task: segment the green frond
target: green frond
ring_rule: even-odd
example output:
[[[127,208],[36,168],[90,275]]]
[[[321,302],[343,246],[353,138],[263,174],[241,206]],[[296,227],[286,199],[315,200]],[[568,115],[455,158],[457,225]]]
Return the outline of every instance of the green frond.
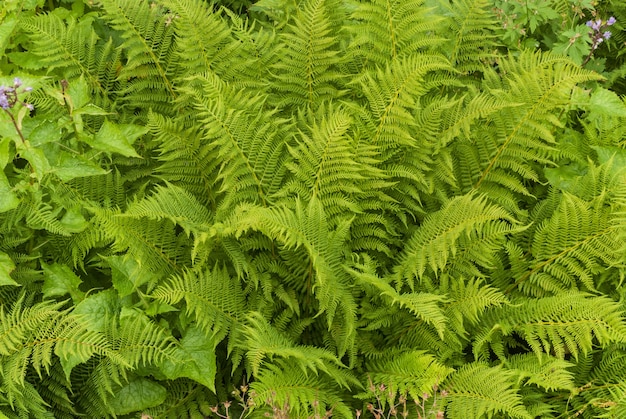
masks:
[[[298,367],[294,365],[281,368],[269,364],[258,373],[258,380],[251,383],[250,388],[257,396],[253,399],[258,402],[256,409],[280,411],[292,418],[302,419],[317,415],[323,417],[329,409],[334,417],[345,419],[354,418],[354,413],[338,393],[335,381],[329,379],[323,375],[297,373]]]
[[[495,37],[495,30],[498,28],[495,17],[492,13],[492,3],[487,0],[440,0],[442,12],[451,17],[448,21],[450,25],[446,32],[451,34],[450,39],[442,47],[450,61],[459,72],[470,76],[472,72],[480,71],[484,68],[486,63],[493,63],[497,57],[495,51],[498,46]]]
[[[440,385],[453,370],[440,363],[434,356],[422,351],[409,351],[397,352],[392,351],[380,358],[366,362],[365,369],[368,377],[375,386],[384,385],[387,393],[386,397],[392,397],[403,395],[408,399],[419,400],[425,394],[432,395],[433,389]],[[367,401],[375,399],[375,395],[370,392],[357,396]]]
[[[531,417],[522,404],[522,399],[515,387],[514,373],[501,367],[491,367],[482,363],[471,363],[462,367],[457,371],[449,376],[449,381],[443,383],[450,393],[446,402],[446,411],[449,416],[456,419],[473,419],[485,416],[490,417],[499,414],[504,414],[510,417],[530,419]]]
[[[319,199],[326,213],[331,220],[338,216],[362,212],[358,205],[359,197],[364,196],[364,191],[357,186],[366,176],[372,176],[367,167],[360,163],[353,139],[350,136],[350,127],[352,120],[350,114],[340,107],[321,105],[319,111],[321,122],[313,121],[313,125],[308,128],[307,132],[301,132],[302,140],[297,140],[297,146],[288,148],[293,159],[285,164],[293,174],[293,179],[287,178],[281,194],[291,194],[307,201],[314,196]]]
[[[158,3],[168,10],[165,24],[173,26],[177,35],[176,48],[176,53],[179,58],[177,65],[182,69],[181,74],[182,78],[211,71],[221,75],[225,72],[231,72],[229,66],[237,66],[238,57],[237,50],[237,43],[233,41],[231,32],[227,23],[220,14],[215,12],[215,7],[207,2],[195,0],[162,0]]]
[[[584,418],[618,418],[624,411],[624,397],[626,393],[626,380],[625,373],[626,353],[623,345],[612,345],[600,354],[590,355],[580,360],[575,371],[575,376],[577,387],[573,391],[564,410],[568,412],[580,412],[580,416]]]
[[[281,135],[287,135],[285,121],[272,118],[272,113],[262,110],[263,97],[252,96],[242,91],[237,91],[212,74],[208,73],[200,77],[185,92],[197,112],[197,118],[204,126],[202,141],[210,144],[213,149],[210,158],[217,160],[219,165],[216,188],[223,197],[219,204],[218,219],[229,213],[241,202],[257,202],[265,205],[280,186],[284,170],[282,163],[284,156],[284,139]]]
[[[238,343],[243,329],[244,314],[248,311],[246,297],[238,280],[230,276],[225,268],[216,267],[202,272],[185,271],[182,275],[177,275],[170,278],[168,282],[158,287],[150,294],[155,300],[166,304],[177,305],[184,301],[184,310],[190,318],[194,319],[203,330],[213,336],[216,342],[220,341],[229,336],[229,351]]]
[[[534,353],[512,355],[506,360],[505,365],[508,370],[516,371],[520,380],[523,380],[525,385],[534,385],[549,391],[559,390],[559,389],[572,391],[575,387],[574,376],[571,370],[572,364],[562,359],[546,355],[539,361]]]
[[[398,146],[413,147],[424,147],[414,137],[414,130],[418,129],[413,113],[420,108],[419,99],[436,85],[428,83],[428,74],[452,69],[444,57],[436,55],[418,54],[387,62],[384,68],[369,71],[357,80],[366,99],[370,113],[369,122],[372,134],[368,141],[378,146],[383,150]]]
[[[124,252],[130,255],[136,260],[141,261],[147,269],[161,277],[180,272],[184,266],[190,266],[190,247],[185,238],[185,234],[177,232],[174,224],[168,220],[150,220],[144,217],[130,217],[118,211],[112,211],[92,208],[94,225],[102,231],[107,241],[112,242],[111,249],[115,252]]]
[[[427,273],[436,275],[453,262],[458,252],[462,250],[459,245],[464,236],[474,236],[474,241],[490,237],[492,230],[501,236],[508,234],[514,229],[515,220],[503,209],[489,204],[484,197],[477,197],[470,194],[453,198],[440,210],[430,214],[407,242],[395,268],[393,278],[399,284],[407,283],[411,288],[415,288],[415,280],[422,282]],[[494,250],[487,240],[481,251],[493,254]],[[481,266],[481,259],[476,259],[471,262]]]
[[[119,328],[115,329],[112,334],[113,340],[115,344],[114,348],[119,355],[130,368],[136,368],[143,365],[152,364],[161,364],[166,361],[170,361],[176,363],[182,361],[176,359],[175,344],[173,338],[162,328],[156,324],[142,312],[138,310],[122,308],[119,319]]]
[[[157,159],[160,163],[155,170],[158,175],[167,181],[181,187],[191,193],[202,203],[214,210],[216,206],[216,191],[214,191],[219,162],[214,156],[214,147],[212,143],[203,141],[201,130],[197,126],[191,127],[184,121],[170,119],[151,111],[148,118],[148,126],[155,138],[159,154]]]
[[[272,73],[275,77],[270,78],[271,88],[275,91],[277,106],[282,108],[288,106],[295,108],[300,107],[316,109],[317,105],[325,101],[335,99],[342,95],[340,88],[344,80],[339,67],[343,59],[340,54],[338,39],[335,34],[340,28],[334,17],[344,6],[337,0],[306,0],[301,2],[301,8],[295,16],[293,22],[279,35],[278,40],[285,46],[277,63],[272,66]]]
[[[371,274],[358,272],[354,270],[350,270],[357,280],[369,285],[374,286],[378,294],[386,296],[390,300],[391,304],[398,304],[400,307],[405,308],[416,317],[432,326],[442,338],[447,324],[447,319],[441,306],[446,300],[444,296],[421,292],[405,293],[396,291],[386,280]]]
[[[352,345],[356,326],[356,303],[351,288],[351,279],[343,269],[340,249],[348,239],[350,220],[345,221],[333,230],[329,230],[326,215],[322,206],[317,198],[313,197],[305,208],[300,200],[296,201],[295,211],[285,207],[264,208],[253,206],[244,206],[234,215],[232,224],[228,227],[237,237],[249,230],[259,231],[289,248],[303,247],[307,254],[311,265],[308,276],[314,281],[314,292],[319,304],[320,314],[324,313],[330,330],[334,322],[340,322],[345,325],[345,330],[342,334],[343,340],[336,342],[341,354]],[[341,312],[341,318],[335,319],[337,312]]]
[[[590,291],[596,290],[595,278],[602,270],[612,266],[620,265],[625,262],[624,251],[626,244],[624,235],[620,233],[626,226],[623,219],[606,205],[602,196],[591,202],[586,202],[570,194],[564,194],[560,204],[553,215],[542,223],[536,231],[531,248],[533,259],[532,268],[519,278],[512,287],[519,286],[523,290],[528,287],[537,287],[551,293],[555,293],[564,290],[581,288]]]
[[[353,34],[352,44],[349,49],[357,57],[361,56],[368,61],[368,67],[380,66],[401,56],[406,56],[425,50],[433,50],[445,40],[439,36],[437,29],[444,19],[431,12],[424,4],[424,0],[392,1],[377,0],[355,2],[356,7],[350,16],[355,22],[346,28]]]
[[[105,109],[111,108],[116,99],[116,93],[119,87],[116,79],[118,70],[121,65],[120,52],[115,50],[111,39],[103,42],[92,27],[93,20],[88,18],[77,21],[70,17],[64,20],[55,13],[51,13],[22,20],[20,25],[28,34],[32,43],[27,51],[37,57],[37,64],[46,69],[49,74],[58,73],[70,82],[81,76],[85,79],[93,94],[94,104]]]
[[[60,214],[64,209],[61,207],[53,207],[50,203],[43,201],[43,197],[36,197],[33,201],[27,200],[23,200],[21,204],[28,208],[26,219],[27,224],[32,228],[38,230],[45,230],[53,234],[64,236],[69,236],[71,233],[68,228],[61,223],[60,218]]]
[[[211,222],[212,217],[207,208],[197,201],[196,198],[184,189],[168,183],[166,186],[157,185],[153,194],[146,198],[128,204],[124,216],[135,218],[147,217],[146,218],[159,221],[163,219],[167,219],[176,224],[182,227],[187,235],[191,233],[197,234],[207,229]]]
[[[170,104],[177,96],[172,80],[179,70],[176,60],[176,42],[174,34],[174,27],[171,23],[172,15],[168,14],[165,8],[147,0],[140,0],[129,2],[122,0],[98,0],[95,4],[102,9],[102,18],[109,23],[110,27],[119,33],[123,41],[119,47],[124,53],[118,77],[124,106],[131,109],[136,107],[161,111],[167,114],[171,109]]]
[[[119,361],[120,357],[115,354],[115,349],[105,335],[90,329],[80,316],[73,315],[59,309],[65,303],[42,302],[23,308],[24,297],[21,297],[8,312],[8,307],[0,304],[0,369],[8,402],[23,409],[33,409],[36,413],[40,408],[33,407],[33,402],[39,400],[42,406],[46,404],[38,393],[32,394],[34,390],[30,381],[49,383],[42,390],[42,397],[50,396],[71,411],[69,406],[67,381],[73,368],[77,365],[87,361],[94,356],[110,356]],[[30,397],[32,401],[27,401],[25,397]]]
[[[497,307],[508,304],[509,301],[503,293],[487,284],[483,284],[481,280],[473,279],[467,280],[462,277],[457,278],[451,277],[441,277],[441,290],[446,293],[447,301],[444,305],[445,309],[445,317],[449,323],[450,329],[459,335],[465,337],[468,333],[466,327],[478,324],[483,313],[490,307]]]
[[[490,309],[480,329],[476,333],[474,344],[475,355],[482,351],[485,344],[502,345],[501,335],[507,336],[518,335],[527,342],[531,350],[540,358],[545,354],[553,354],[557,357],[563,359],[566,353],[578,358],[579,354],[589,354],[598,344],[602,347],[612,343],[626,341],[626,323],[623,318],[621,305],[604,296],[593,296],[584,293],[571,291],[560,293],[556,296],[530,300],[525,299],[522,306],[513,301],[511,306]]]
[[[244,333],[246,340],[246,344],[241,346],[246,347],[246,357],[254,375],[258,374],[261,368],[269,365],[278,365],[286,363],[292,368],[297,365],[302,374],[311,374],[318,375],[322,373],[333,375],[340,368],[344,367],[337,357],[328,350],[311,346],[296,345],[277,330],[258,312],[251,312],[247,318],[247,324],[244,328]],[[342,376],[338,376],[335,381],[341,386],[350,386],[350,382],[344,381]],[[354,384],[354,377],[351,384]]]
[[[464,147],[463,152],[470,156],[476,153],[478,167],[474,167],[465,179],[471,178],[474,182],[473,187],[503,202],[514,202],[514,197],[520,194],[530,195],[524,181],[539,181],[539,167],[534,162],[544,165],[554,165],[559,154],[556,148],[555,130],[563,125],[555,115],[569,103],[572,89],[579,83],[596,79],[598,76],[580,68],[565,58],[546,53],[523,52],[518,58],[502,60],[498,72],[490,70],[485,79],[485,88],[506,101],[520,105],[512,107],[505,107],[490,116],[492,123],[484,126],[489,130],[480,130],[473,135],[472,150]],[[460,153],[457,157],[461,165],[473,164]]]

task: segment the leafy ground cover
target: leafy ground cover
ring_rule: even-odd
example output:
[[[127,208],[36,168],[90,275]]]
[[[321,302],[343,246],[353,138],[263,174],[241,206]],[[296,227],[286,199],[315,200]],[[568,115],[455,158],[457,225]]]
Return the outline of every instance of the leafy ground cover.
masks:
[[[573,418],[626,417],[626,322],[623,284],[626,272],[626,121],[624,52],[626,8],[621,1],[551,0],[277,0],[208,2],[199,0],[7,0],[0,5],[0,404],[0,418],[201,418],[205,417],[344,418]]]

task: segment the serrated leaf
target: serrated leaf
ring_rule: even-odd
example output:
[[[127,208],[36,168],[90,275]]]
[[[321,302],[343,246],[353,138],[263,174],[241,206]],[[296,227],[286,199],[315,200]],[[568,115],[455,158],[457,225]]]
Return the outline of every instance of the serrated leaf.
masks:
[[[6,212],[11,210],[15,208],[19,205],[20,200],[17,196],[12,190],[11,185],[10,185],[6,176],[2,170],[0,170],[0,213]]]
[[[84,318],[88,329],[94,331],[105,332],[109,324],[118,316],[120,309],[120,299],[114,289],[109,289],[105,291],[90,295],[77,304],[72,313],[80,315]]]
[[[15,269],[15,265],[10,256],[3,252],[0,252],[0,286],[4,286],[8,285],[15,286],[20,285],[10,277],[10,273]]]
[[[180,344],[178,351],[181,354],[176,358],[181,361],[176,363],[169,360],[163,363],[162,368],[168,379],[174,379],[182,377],[189,378],[205,386],[215,393],[215,376],[217,371],[215,349],[216,343],[213,337],[207,336],[199,327],[193,326],[188,328]]]
[[[159,384],[146,378],[139,377],[133,380],[116,392],[116,393],[110,402],[110,406],[113,412],[118,415],[123,415],[139,411],[162,404],[165,400],[167,395],[167,390]]]
[[[56,297],[63,296],[67,294],[71,296],[74,303],[78,303],[84,299],[84,292],[78,288],[82,281],[68,266],[56,263],[51,265],[48,265],[42,262],[42,266],[44,273],[44,284],[42,290],[44,297]]]
[[[42,179],[45,173],[49,172],[50,168],[49,162],[46,156],[42,150],[37,148],[29,147],[24,147],[19,150],[20,156],[28,161],[34,171],[34,175],[36,176],[38,180]]]
[[[66,182],[76,178],[100,175],[106,174],[108,172],[95,163],[86,159],[82,156],[61,151],[59,154],[57,163],[53,167],[51,171],[55,173],[62,181]]]
[[[596,120],[603,116],[626,117],[626,106],[624,103],[616,93],[603,88],[597,88],[591,95],[589,102],[589,107],[590,111],[588,117],[591,120]]]
[[[131,145],[137,138],[147,132],[146,128],[134,125],[119,125],[106,120],[96,135],[88,142],[93,148],[112,153],[117,153],[129,157],[140,157]]]
[[[113,287],[117,290],[120,297],[124,297],[134,292],[140,286],[150,281],[155,279],[155,276],[145,269],[134,259],[127,255],[125,256],[113,256],[105,258],[111,269]]]

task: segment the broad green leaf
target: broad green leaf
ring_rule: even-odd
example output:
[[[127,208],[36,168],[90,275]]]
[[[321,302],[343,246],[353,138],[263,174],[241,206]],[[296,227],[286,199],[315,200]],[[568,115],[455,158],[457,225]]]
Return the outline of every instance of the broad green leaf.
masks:
[[[198,327],[193,326],[187,329],[178,349],[180,362],[175,363],[169,360],[165,361],[162,367],[164,373],[168,379],[174,379],[182,377],[189,378],[205,386],[215,393],[215,376],[217,371],[215,349],[216,343],[214,339],[208,336]]]
[[[5,168],[9,161],[13,160],[13,154],[11,151],[10,146],[11,140],[5,137],[0,139],[0,170]]]
[[[7,17],[9,18],[0,21],[0,56],[3,56],[6,47],[12,34],[18,23],[18,19],[12,16]]]
[[[17,207],[20,201],[16,194],[12,190],[11,185],[10,185],[6,176],[2,170],[0,170],[0,213],[6,212],[11,210]]]
[[[42,266],[44,273],[44,284],[42,290],[45,297],[53,297],[62,296],[69,294],[74,302],[75,303],[84,300],[85,293],[78,288],[82,281],[68,266],[56,263],[51,265],[42,262]]]
[[[108,290],[89,295],[89,296],[78,303],[72,313],[82,315],[89,329],[94,331],[105,332],[108,326],[118,315],[120,311],[120,300],[114,289],[108,289]]]
[[[572,163],[567,165],[563,165],[555,168],[546,168],[544,171],[546,177],[551,185],[564,191],[570,191],[573,185],[575,185],[579,178],[587,173],[588,167],[587,165],[582,165],[578,163]]]
[[[615,92],[602,88],[597,88],[591,95],[589,102],[589,111],[588,118],[593,121],[603,117],[603,116],[626,117],[626,105]]]
[[[34,171],[34,176],[39,180],[41,180],[45,174],[50,171],[50,165],[48,160],[42,149],[34,148],[29,146],[27,147],[22,147],[19,151],[20,156],[28,161]]]
[[[89,223],[84,217],[81,212],[81,209],[78,207],[67,210],[60,222],[66,230],[72,233],[78,233],[84,230],[89,224]]]
[[[25,123],[24,134],[33,147],[38,147],[43,144],[61,141],[62,133],[60,129],[55,123],[48,120],[36,121],[38,120],[30,120]]]
[[[91,100],[90,89],[87,83],[81,74],[81,77],[72,81],[68,85],[66,92],[69,99],[71,105],[72,111],[78,110],[88,104]]]
[[[114,396],[110,402],[110,406],[113,412],[118,415],[125,415],[130,413],[139,411],[162,404],[165,400],[167,395],[167,390],[159,384],[146,378],[139,377],[132,380],[126,385],[116,392]]]
[[[10,277],[10,273],[15,269],[15,265],[10,256],[3,252],[0,252],[0,286],[10,285],[12,286],[16,286],[20,285]]]
[[[106,257],[105,259],[109,264],[111,270],[113,287],[117,290],[120,297],[124,297],[134,292],[137,288],[155,278],[148,270],[142,268],[142,266],[134,259],[127,255],[125,256],[114,256]]]
[[[134,125],[119,125],[106,120],[100,129],[92,139],[87,142],[96,149],[111,153],[117,153],[129,157],[140,157],[132,147],[132,143],[140,136],[147,132],[146,128]]]
[[[62,181],[66,182],[76,178],[106,174],[108,172],[95,163],[79,155],[61,151],[58,156],[58,160],[52,167],[51,171],[57,175]]]

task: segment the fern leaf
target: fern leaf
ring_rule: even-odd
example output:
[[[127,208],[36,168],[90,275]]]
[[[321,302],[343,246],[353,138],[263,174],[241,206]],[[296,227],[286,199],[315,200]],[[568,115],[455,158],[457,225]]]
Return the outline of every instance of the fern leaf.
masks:
[[[332,34],[338,30],[338,24],[332,15],[342,8],[342,3],[331,0],[306,0],[300,3],[302,8],[296,16],[293,23],[288,26],[288,30],[284,32],[280,38],[286,47],[281,55],[281,59],[272,67],[276,77],[271,81],[273,89],[278,93],[277,106],[282,108],[286,106],[303,107],[315,109],[316,105],[326,100],[335,99],[341,95],[340,88],[342,76],[338,68],[342,60],[337,43],[337,38]]]
[[[499,413],[505,414],[511,417],[529,419],[531,417],[522,404],[522,398],[514,386],[514,373],[500,367],[490,367],[481,363],[472,363],[464,366],[449,376],[449,381],[445,381],[450,392],[446,410],[450,417],[462,419],[472,419],[482,417],[486,415],[490,417]]]
[[[498,207],[489,205],[484,198],[477,198],[471,195],[465,195],[451,199],[441,210],[427,217],[422,224],[408,241],[394,272],[394,278],[399,284],[405,281],[414,288],[414,278],[422,281],[428,268],[434,274],[444,270],[459,250],[457,246],[462,237],[476,232],[478,241],[492,230],[503,236],[512,230],[512,226],[515,222],[506,211]]]

